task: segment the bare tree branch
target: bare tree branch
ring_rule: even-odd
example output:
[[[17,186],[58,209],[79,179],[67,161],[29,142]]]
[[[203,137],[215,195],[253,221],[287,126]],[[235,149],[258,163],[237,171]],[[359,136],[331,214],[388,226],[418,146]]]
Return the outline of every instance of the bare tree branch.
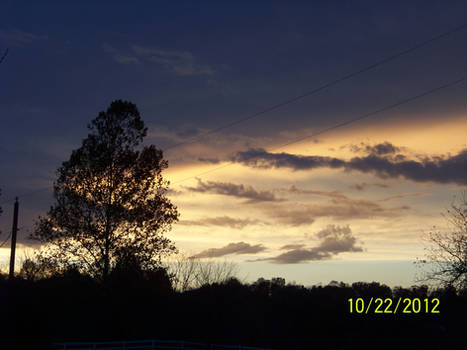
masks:
[[[430,245],[427,250],[426,259],[420,260],[419,264],[430,267],[429,272],[425,272],[424,275],[417,281],[430,282],[434,282],[446,286],[453,286],[459,289],[467,289],[467,190],[463,190],[452,204],[450,209],[444,215],[452,229],[447,232],[431,231],[425,238]]]

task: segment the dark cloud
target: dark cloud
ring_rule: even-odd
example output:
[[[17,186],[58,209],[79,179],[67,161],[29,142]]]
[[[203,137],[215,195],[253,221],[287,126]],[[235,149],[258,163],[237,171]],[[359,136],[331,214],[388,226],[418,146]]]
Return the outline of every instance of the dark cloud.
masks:
[[[332,256],[331,254],[324,252],[320,252],[313,248],[309,249],[294,249],[286,252],[274,257],[262,259],[250,260],[251,262],[258,261],[269,261],[273,263],[282,264],[290,264],[305,263],[311,261],[322,260],[331,258]]]
[[[290,249],[290,250],[277,256],[269,258],[252,260],[253,261],[268,261],[279,264],[293,264],[319,260],[329,259],[340,253],[347,252],[360,252],[364,250],[360,247],[356,246],[357,240],[353,235],[349,226],[344,226],[328,225],[326,228],[318,232],[315,237],[321,240],[317,247],[305,248],[305,245],[301,244],[292,244],[281,247],[281,249]]]
[[[213,164],[217,164],[220,163],[220,159],[216,158],[212,158],[198,157],[198,159],[199,161]]]
[[[196,187],[186,187],[187,190],[195,192],[219,194],[224,195],[247,199],[246,203],[251,203],[265,201],[281,201],[284,199],[277,198],[273,192],[269,191],[259,191],[255,189],[251,186],[240,184],[227,183],[211,181],[204,182],[198,178],[198,183]]]
[[[358,145],[350,145],[349,147],[351,151],[357,153],[362,152],[370,154],[381,155],[379,156],[394,154],[403,150],[403,148],[395,146],[389,142],[385,141],[385,142],[374,145],[370,145],[362,142]],[[348,146],[344,146],[340,148],[344,148]]]
[[[400,151],[400,148],[394,146],[390,143],[389,142],[386,142],[372,146],[367,146],[366,150],[370,153],[379,155],[392,154],[393,154]]]
[[[360,191],[366,190],[367,188],[372,187],[388,188],[390,186],[386,184],[376,183],[367,183],[363,182],[363,183],[351,185],[349,188]]]
[[[341,168],[347,171],[359,171],[365,173],[370,173],[383,179],[403,177],[410,180],[418,182],[429,182],[467,184],[467,148],[454,156],[427,158],[420,160],[407,160],[402,157],[389,157],[373,154],[363,157],[355,157],[347,161],[338,158],[315,156],[304,156],[285,153],[270,153],[262,149],[251,149],[244,152],[239,152],[233,157],[233,161],[252,167],[263,168],[289,168],[295,170],[309,170],[322,167],[335,168]]]
[[[253,219],[242,219],[234,218],[226,216],[220,217],[205,218],[197,220],[183,220],[178,223],[182,225],[193,226],[191,225],[200,226],[219,226],[230,227],[236,229],[241,229],[249,225],[253,225],[265,223],[261,221],[256,219],[252,220]]]
[[[203,251],[193,256],[193,258],[204,258],[219,257],[231,254],[255,254],[262,251],[268,249],[261,244],[253,245],[243,242],[239,242],[237,243],[230,243],[224,247],[218,248],[211,248]]]
[[[238,152],[236,155],[232,157],[232,161],[252,167],[269,169],[270,168],[290,168],[294,170],[306,170],[323,167],[342,168],[346,163],[345,161],[330,157],[293,155],[286,153],[270,153],[263,149],[259,148],[260,149],[250,149],[246,151]]]
[[[348,170],[357,170],[366,173],[372,173],[381,178],[397,178],[401,176],[407,179],[418,182],[429,182],[467,184],[467,178],[465,175],[467,171],[467,148],[457,155],[442,160],[436,159],[427,159],[423,161],[405,160],[397,161],[373,155],[353,158],[344,166]]]

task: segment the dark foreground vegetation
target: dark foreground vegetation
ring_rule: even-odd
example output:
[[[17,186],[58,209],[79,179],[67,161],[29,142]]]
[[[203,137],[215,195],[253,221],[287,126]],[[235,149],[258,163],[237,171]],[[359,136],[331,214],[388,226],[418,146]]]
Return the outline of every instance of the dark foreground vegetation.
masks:
[[[39,279],[19,277],[9,282],[4,275],[0,277],[0,297],[4,304],[1,315],[1,349],[46,349],[51,342],[70,341],[94,341],[152,339],[172,339],[210,343],[237,344],[288,350],[301,349],[466,349],[467,294],[451,288],[429,291],[424,286],[392,289],[378,283],[355,283],[350,286],[342,283],[307,288],[297,285],[286,285],[283,279],[259,280],[252,284],[243,284],[234,278],[181,293],[173,290],[171,281],[164,269],[150,271],[113,271],[105,283],[74,271]],[[366,314],[350,314],[348,298],[362,297],[367,302],[371,297],[394,298],[401,297],[414,298],[436,297],[440,299],[439,314],[375,314],[374,310]]]

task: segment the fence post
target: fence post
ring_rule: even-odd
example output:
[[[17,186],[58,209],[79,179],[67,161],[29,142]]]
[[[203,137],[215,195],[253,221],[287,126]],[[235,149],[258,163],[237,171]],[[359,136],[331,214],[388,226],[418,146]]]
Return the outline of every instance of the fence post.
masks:
[[[181,349],[183,350],[184,348],[184,341],[181,341]]]
[[[155,342],[153,339],[151,342],[151,347],[152,345],[151,349],[154,350],[155,350]]]

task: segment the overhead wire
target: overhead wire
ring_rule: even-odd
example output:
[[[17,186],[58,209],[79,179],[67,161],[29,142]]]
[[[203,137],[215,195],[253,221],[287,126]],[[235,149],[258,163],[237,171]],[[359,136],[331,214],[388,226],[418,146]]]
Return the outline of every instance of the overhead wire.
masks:
[[[21,198],[25,197],[51,189],[51,187],[42,187],[44,188],[37,189],[32,191],[26,192],[18,196],[11,196],[0,202],[0,205],[4,205],[12,202],[16,197]]]
[[[431,89],[424,92],[396,102],[373,111],[334,125],[311,134],[298,138],[275,147],[269,150],[269,152],[273,152],[279,149],[319,135],[350,124],[370,117],[380,113],[408,103],[452,86],[459,84],[467,80],[466,76],[461,78]],[[183,182],[230,166],[237,163],[231,161],[223,165],[180,180],[172,183],[175,184]]]
[[[2,248],[10,238],[11,236],[11,231],[4,241],[0,244],[0,248]]]
[[[222,125],[218,127],[201,134],[190,140],[184,141],[165,148],[164,151],[182,146],[199,142],[200,139],[228,128],[257,117],[295,102],[306,97],[310,96],[335,85],[389,62],[423,47],[431,43],[467,28],[467,23],[463,24],[423,41],[407,49],[398,52],[394,54],[365,67],[324,84],[308,92],[284,101],[242,118],[233,121],[227,124]],[[33,191],[24,193],[20,197],[25,197],[40,192],[51,189],[48,187]],[[227,164],[217,168],[201,173],[195,176],[200,176],[225,167],[231,164]],[[8,203],[10,199],[9,198],[0,203],[1,205]],[[307,138],[315,136],[317,135],[315,134],[307,136]],[[7,50],[3,58],[4,59],[9,50]],[[354,121],[349,121],[344,123],[347,124]],[[339,127],[341,126],[335,126],[332,128]]]
[[[220,126],[216,128],[200,134],[189,140],[180,142],[171,146],[165,147],[164,151],[190,144],[196,143],[207,136],[236,125],[255,118],[282,107],[293,103],[306,97],[311,96],[321,91],[373,69],[419,49],[427,45],[464,29],[467,28],[467,23],[465,23],[447,31],[414,45],[407,49],[400,51],[389,56],[365,67],[345,75],[341,77],[326,83],[308,92],[284,101],[242,118],[238,119],[226,124]]]

